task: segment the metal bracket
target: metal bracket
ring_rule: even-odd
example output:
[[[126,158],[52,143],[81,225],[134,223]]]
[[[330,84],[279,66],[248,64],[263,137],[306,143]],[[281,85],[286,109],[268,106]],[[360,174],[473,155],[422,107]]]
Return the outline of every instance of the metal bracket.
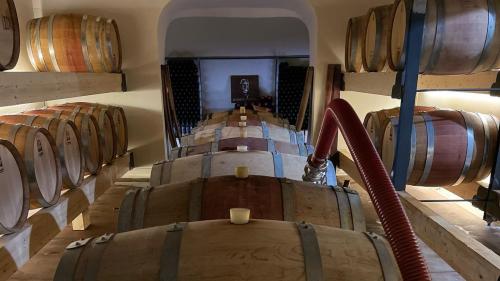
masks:
[[[87,239],[83,239],[76,241],[75,241],[69,244],[66,248],[66,250],[69,250],[81,248],[86,246],[93,238],[85,238]]]

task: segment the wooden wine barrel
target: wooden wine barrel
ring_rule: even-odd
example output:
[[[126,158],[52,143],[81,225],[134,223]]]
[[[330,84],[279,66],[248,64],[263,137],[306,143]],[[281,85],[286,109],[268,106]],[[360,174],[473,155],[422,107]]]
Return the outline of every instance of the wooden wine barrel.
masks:
[[[278,142],[270,139],[254,138],[232,138],[220,140],[219,142],[213,142],[195,146],[185,146],[177,148],[173,148],[172,151],[171,160],[184,157],[212,152],[227,151],[234,151],[238,150],[238,146],[246,146],[248,151],[260,151],[277,152],[279,153],[296,155],[306,157],[312,153],[314,149],[311,145],[301,143],[297,144],[293,144],[285,142]]]
[[[128,128],[127,121],[124,109],[121,107],[116,106],[93,103],[75,102],[76,103],[67,103],[73,105],[77,105],[84,106],[101,108],[105,109],[109,111],[112,117],[114,123],[116,134],[116,143],[117,155],[121,156],[128,152]]]
[[[231,176],[200,179],[178,184],[130,190],[122,202],[120,209],[118,227],[120,232],[169,224],[181,221],[192,221],[222,219],[229,219],[229,209],[234,208],[247,208],[251,210],[252,218],[257,219],[282,220],[289,221],[306,221],[320,225],[325,225],[358,231],[366,231],[365,219],[359,195],[354,190],[338,187],[329,187],[303,182],[260,176],[251,176],[246,179],[239,179]]]
[[[47,129],[55,141],[59,160],[62,171],[62,178],[64,186],[68,188],[72,188],[79,187],[83,180],[85,166],[82,151],[81,138],[75,125],[71,120],[63,120],[38,116],[22,115],[7,115],[5,116],[0,116],[0,121],[12,124],[23,124],[29,126],[33,126]]]
[[[257,175],[291,179],[301,181],[307,158],[294,155],[264,152],[260,151],[240,152],[231,152],[227,151],[202,155],[196,155],[155,164],[151,172],[150,185],[155,186],[166,184],[178,183],[193,180],[199,178],[206,178],[218,176],[233,175],[236,167],[243,166],[248,167],[250,175]],[[328,185],[334,185],[335,174],[332,166],[330,162],[328,169]]]
[[[62,178],[55,142],[46,129],[27,126],[18,124],[14,125],[0,122],[0,139],[4,139],[10,141],[17,148],[24,162],[26,169],[28,182],[30,189],[32,202],[36,206],[49,207],[55,204],[59,200],[62,187]]]
[[[493,164],[498,133],[498,121],[494,116],[475,113],[447,110],[440,110],[424,113],[414,116],[414,127],[412,137],[412,146],[408,176],[408,184],[423,186],[448,186],[480,180],[490,174]],[[397,118],[392,118],[385,131],[382,149],[382,158],[388,170],[392,170],[397,132]]]
[[[0,234],[7,234],[15,232],[21,229],[24,225],[27,219],[29,208],[30,192],[26,168],[21,156],[15,146],[8,141],[0,139],[0,182],[2,185],[2,194],[0,197]]]
[[[427,6],[420,65],[420,72],[427,74],[466,74],[500,68],[500,33],[498,21],[499,11],[497,1],[477,0],[471,0],[459,5],[453,0],[445,0],[441,1],[429,0]],[[392,16],[389,34],[388,55],[389,66],[394,70],[402,70],[405,62],[405,53],[404,38],[408,30],[409,18],[411,11],[411,4],[406,0],[396,0]]]
[[[200,131],[190,135],[183,136],[180,143],[184,146],[190,146],[203,144],[213,142],[217,142],[224,139],[241,137],[242,138],[246,138],[250,137],[255,138],[271,139],[276,141],[292,143],[292,144],[305,143],[305,140],[303,132],[297,132],[293,130],[284,128],[269,124],[265,122],[261,122],[260,126],[234,127],[225,127]]]
[[[102,281],[127,280],[207,280],[230,281],[239,280],[257,281],[293,280],[302,281],[311,280],[362,281],[402,280],[398,267],[389,244],[384,237],[375,234],[343,230],[331,227],[300,223],[260,220],[252,220],[246,225],[235,225],[226,220],[183,223],[167,226],[163,226],[78,241],[69,245],[60,262],[53,281],[84,281],[83,276],[91,276],[88,280]]]
[[[223,116],[209,119],[199,122],[198,125],[199,127],[203,126],[216,125],[228,122],[237,123],[241,121],[241,116],[245,116],[247,120],[246,123],[253,122],[261,122],[263,121],[277,126],[289,128],[290,126],[288,120],[274,117],[268,115],[242,114],[244,115],[236,114],[230,114],[232,115]]]
[[[367,19],[369,17],[365,16],[362,16],[349,19],[346,36],[345,57],[345,66],[347,72],[361,72],[363,67],[362,54],[362,48],[366,29]]]
[[[400,110],[399,106],[395,108],[387,109],[374,112],[370,112],[366,115],[363,123],[369,135],[379,154],[381,154],[382,148],[382,141],[387,125],[392,117],[399,117]],[[415,106],[414,111],[415,114],[423,112],[427,112],[436,110],[436,107]]]
[[[103,161],[103,157],[99,133],[99,128],[98,123],[95,117],[89,114],[78,113],[70,111],[53,110],[49,109],[45,109],[41,110],[36,110],[24,112],[23,114],[41,116],[50,118],[54,118],[73,121],[81,137],[81,142],[83,150],[83,154],[85,161],[85,170],[91,174],[98,174],[102,168]]]
[[[95,107],[87,105],[66,105],[62,105],[52,106],[48,109],[71,111],[77,113],[89,114],[95,117],[98,123],[99,127],[99,132],[101,145],[103,152],[103,161],[108,164],[112,163],[116,156],[116,150],[117,146],[116,135],[115,127],[111,111],[105,108],[101,107]]]
[[[393,5],[386,5],[373,8],[370,9],[368,13],[363,44],[362,59],[364,69],[369,72],[378,72],[383,70],[386,65],[389,27]]]
[[[0,71],[11,69],[16,65],[19,57],[20,49],[20,35],[19,26],[16,9],[15,5],[13,0],[0,0],[0,18],[2,18],[2,24],[0,24]]]
[[[34,19],[28,22],[27,31],[27,49],[30,60],[34,68],[38,71],[65,72],[121,72],[121,48],[120,38],[117,25],[114,20],[96,16],[68,14],[69,15],[55,15]]]

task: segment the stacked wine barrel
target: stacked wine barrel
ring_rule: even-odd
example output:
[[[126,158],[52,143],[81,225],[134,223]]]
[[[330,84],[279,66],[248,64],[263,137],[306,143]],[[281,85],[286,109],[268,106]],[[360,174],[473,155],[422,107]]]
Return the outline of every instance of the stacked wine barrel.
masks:
[[[458,5],[452,0],[428,0],[427,4],[420,64],[420,72],[424,74],[443,75],[467,74],[500,69],[500,55],[499,17],[496,1],[472,0],[465,5]],[[387,69],[398,71],[404,68],[406,56],[405,40],[408,35],[412,1],[406,0],[396,0],[394,4],[372,8],[366,15],[350,19],[347,27],[345,64],[347,72],[379,72]]]
[[[55,205],[60,197],[62,188],[77,188],[82,184],[85,174],[98,174],[102,167],[103,158],[107,164],[111,164],[113,159],[126,153],[128,148],[127,125],[123,109],[118,107],[104,105],[84,103],[73,103],[53,107],[49,109],[35,110],[12,115],[0,116],[0,182],[2,186],[2,195],[0,199],[0,234],[8,234],[17,231],[24,226],[30,208],[47,207]],[[109,159],[103,157],[104,151],[111,154]]]
[[[2,23],[0,26],[0,71],[11,69],[15,66],[18,60],[20,51],[20,33],[18,20],[15,5],[13,0],[0,0],[0,18],[2,18]]]
[[[270,141],[277,147],[284,144],[263,135],[250,139],[246,137],[230,138],[230,145],[200,139],[199,145],[226,147],[224,151],[212,152],[194,147],[182,147],[176,159],[156,164],[151,173],[151,187],[132,189],[127,192],[120,207],[117,226],[119,233],[77,241],[69,245],[59,264],[54,280],[298,280],[402,280],[389,244],[383,237],[367,232],[360,196],[350,188],[307,183],[300,180],[306,159],[293,150],[270,152],[256,140]],[[241,113],[212,114],[214,118],[239,117],[241,121],[257,118],[258,114],[246,111]]]
[[[408,173],[408,184],[422,186],[448,186],[477,181],[486,178],[491,172],[495,155],[499,126],[498,118],[492,115],[452,110],[441,110],[430,107],[416,107],[413,122],[409,168]],[[395,154],[399,117],[399,108],[370,113],[366,116],[364,124],[388,171],[392,171]]]
[[[43,72],[121,72],[122,56],[120,37],[117,24],[114,20],[96,16],[87,15],[63,14],[33,19],[27,23],[27,35],[26,45],[29,58],[35,70]]]

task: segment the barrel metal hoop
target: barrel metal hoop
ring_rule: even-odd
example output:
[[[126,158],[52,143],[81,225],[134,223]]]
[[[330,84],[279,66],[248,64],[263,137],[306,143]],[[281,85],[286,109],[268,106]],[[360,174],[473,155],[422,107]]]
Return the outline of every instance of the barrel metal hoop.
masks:
[[[270,138],[270,134],[269,127],[268,127],[266,122],[264,121],[262,121],[261,124],[262,132],[262,136],[264,139],[268,139]]]
[[[305,139],[304,132],[302,131],[298,131],[300,132],[296,132],[296,138],[297,144],[305,144]]]
[[[376,112],[371,112],[371,119],[374,124],[373,128],[377,128],[381,129],[381,126],[380,121]],[[380,145],[381,145],[382,141],[380,138],[380,136],[377,132],[374,134],[375,136],[374,144],[375,143],[377,147],[377,150]]]
[[[327,161],[326,180],[326,185],[332,186],[336,186],[337,185],[336,170],[334,165],[333,164],[330,160]]]
[[[290,143],[293,144],[297,144],[297,135],[295,131],[293,130],[288,130],[290,139]]]
[[[89,15],[83,15],[81,23],[81,34],[82,50],[85,63],[88,71],[90,72],[94,72],[93,69],[89,56],[88,47],[87,36],[88,16]]]
[[[58,110],[59,111],[54,112],[53,117],[57,119],[60,119],[62,114],[62,111]],[[73,119],[69,119],[73,121],[75,120]]]
[[[211,152],[214,153],[219,151],[219,141],[215,141],[211,143]]]
[[[179,223],[168,226],[167,232],[164,243],[160,263],[160,281],[176,281],[178,278],[178,271],[180,255],[180,251],[182,239],[183,231],[187,224],[185,223]]]
[[[425,165],[423,173],[417,185],[423,185],[427,180],[429,176],[432,167],[434,155],[435,145],[435,138],[434,134],[435,134],[432,118],[426,113],[422,113],[425,122],[427,133],[427,148]]]
[[[347,196],[349,203],[351,211],[351,215],[353,226],[353,230],[362,232],[366,231],[366,222],[362,206],[361,200],[358,193],[356,191],[349,188],[343,188]]]
[[[452,185],[457,185],[463,182],[472,164],[473,156],[474,155],[475,141],[474,130],[471,119],[467,112],[460,111],[460,113],[466,125],[467,142],[466,155],[464,162],[462,166],[463,167],[459,177],[455,183]]]
[[[179,147],[175,148],[172,148],[170,155],[168,155],[168,159],[166,160],[170,161],[180,158],[181,151],[183,147]]]
[[[119,213],[118,220],[117,230],[119,233],[128,231],[133,230],[132,221],[132,216],[134,212],[135,207],[135,203],[137,195],[139,194],[140,188],[134,188],[136,189],[128,190],[121,204]]]
[[[479,118],[481,119],[485,136],[484,143],[483,153],[483,157],[481,161],[481,165],[479,170],[477,174],[479,175],[483,175],[485,171],[488,158],[488,150],[491,144],[490,131],[490,129],[488,125],[488,120],[487,120],[485,115],[480,113],[476,113]]]
[[[75,276],[81,255],[93,239],[94,238],[81,239],[83,240],[73,242],[67,246],[65,251],[59,263],[54,276],[54,281],[64,281],[73,280]]]
[[[221,140],[222,136],[222,128],[217,128],[216,130],[215,128],[214,135],[214,142],[218,142],[217,143]]]
[[[303,157],[307,157],[308,155],[307,153],[306,144],[302,143],[298,143],[298,145],[299,155]]]
[[[163,168],[164,162],[159,162],[161,163],[155,163],[152,168],[150,176],[150,185],[152,186],[156,186],[161,185],[161,179],[163,172]]]
[[[267,151],[270,152],[277,152],[276,149],[274,141],[271,139],[267,139]]]
[[[28,116],[25,120],[24,124],[26,124],[28,126],[32,126],[33,124],[33,123],[38,116],[34,115],[30,116]],[[49,128],[45,127],[43,127],[47,129]],[[49,120],[51,119],[46,119]]]
[[[416,127],[414,122],[412,125],[411,139],[411,143],[410,156],[409,165],[407,173],[407,179],[409,179],[413,171],[416,159],[416,148],[417,144],[416,131]]]
[[[43,54],[41,48],[40,34],[41,22],[42,18],[38,18],[40,19],[37,19],[35,30],[35,40],[37,51],[37,53],[38,59],[43,66],[42,72],[43,71],[48,71],[47,65],[46,64],[44,60]]]
[[[39,72],[41,70],[36,63],[33,53],[33,49],[31,43],[32,38],[31,37],[32,30],[34,21],[38,21],[38,19],[36,20],[32,20],[28,22],[26,30],[27,30],[26,35],[26,43],[28,56],[31,63],[35,70]]]
[[[151,187],[148,187],[141,189],[135,200],[135,206],[132,219],[133,219],[132,224],[133,229],[142,229],[144,226],[144,219],[146,210],[148,203],[149,196],[153,188]]]
[[[53,43],[53,23],[55,16],[56,15],[52,15],[49,17],[48,26],[48,46],[50,58],[52,65],[54,68],[56,72],[61,72],[57,60]]]
[[[387,243],[384,238],[374,233],[366,232],[364,233],[367,237],[372,243],[377,254],[383,274],[384,280],[389,281],[396,281],[401,280],[400,274],[398,269],[392,256]]]
[[[273,152],[272,155],[273,157],[275,177],[280,178],[284,178],[283,160],[282,157],[281,153],[277,152]]]
[[[478,57],[478,62],[473,72],[488,71],[493,68],[496,61],[498,55],[498,51],[500,47],[500,32],[496,24],[500,11],[499,3],[494,0],[488,0],[488,22],[487,33],[485,38],[485,42],[482,53]]]
[[[323,281],[323,272],[321,254],[319,245],[317,237],[313,225],[304,223],[296,223],[297,227],[301,240],[302,248],[304,259],[304,264],[306,276],[306,281]]]
[[[340,224],[340,228],[348,230],[352,230],[354,229],[352,216],[350,202],[348,196],[344,190],[343,188],[336,186],[332,186],[333,191],[336,193],[337,202],[339,214]]]
[[[425,68],[426,69],[421,69],[424,73],[428,69],[432,70],[436,67],[436,63],[439,63],[439,58],[443,49],[444,35],[446,35],[444,21],[445,23],[445,15],[444,13],[445,9],[444,5],[444,1],[436,1],[436,25],[435,35],[433,43],[434,43],[432,48],[428,48],[431,52],[429,61]]]
[[[105,234],[100,237],[93,240],[89,249],[89,255],[84,277],[83,281],[93,281],[97,280],[98,275],[103,254],[110,242],[113,238],[115,234]]]
[[[194,221],[198,221],[201,219],[201,215],[202,197],[203,189],[207,180],[205,179],[198,179],[192,184],[191,185],[190,206],[189,204],[189,221],[193,222]]]
[[[207,153],[203,155],[202,161],[202,165],[201,178],[209,178],[211,175],[211,166],[213,154],[209,153]]]
[[[95,37],[96,50],[100,64],[104,72],[108,72],[106,65],[103,60],[103,57],[100,39],[100,30],[102,22],[102,18],[101,17],[97,17],[96,20],[96,27],[94,35]]]
[[[115,72],[118,71],[117,66],[115,69],[115,62],[113,59],[113,53],[111,39],[111,33],[112,19],[107,19],[105,25],[106,43],[105,41],[105,43],[110,61],[112,65],[112,67],[111,72]]]
[[[294,185],[292,181],[288,179],[284,178],[281,178],[277,180],[279,180],[281,187],[282,196],[283,214],[283,220],[286,221],[296,221],[295,210],[296,210],[295,193]]]

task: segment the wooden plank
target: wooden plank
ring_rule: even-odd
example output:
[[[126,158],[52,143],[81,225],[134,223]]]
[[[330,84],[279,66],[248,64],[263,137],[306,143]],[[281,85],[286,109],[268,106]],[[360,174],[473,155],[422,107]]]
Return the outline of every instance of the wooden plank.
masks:
[[[458,90],[465,91],[469,90],[484,91],[489,91],[497,79],[497,72],[484,72],[480,73],[467,75],[419,75],[418,87],[418,91],[445,91]],[[397,73],[393,72],[372,72],[368,73],[345,73],[345,91],[352,91],[387,96],[391,96],[392,92],[392,88],[395,82]]]
[[[113,164],[104,167],[99,175],[86,178],[80,187],[68,191],[62,195],[58,203],[53,207],[42,209],[37,212],[29,218],[25,227],[19,232],[11,235],[7,235],[0,237],[0,281],[6,280],[58,234],[80,214],[86,210],[91,204],[113,184],[114,180],[126,173],[129,169],[130,154],[127,154],[115,160]]]
[[[406,192],[399,192],[399,196],[409,218],[417,235],[432,249],[440,256],[461,275],[467,280],[498,280],[500,277],[500,257],[488,248],[448,221]],[[363,187],[361,178],[353,161],[345,153],[340,153],[340,168]]]
[[[314,67],[309,66],[307,70],[304,87],[303,93],[295,126],[297,131],[302,131],[303,124],[305,117],[306,112],[309,104],[310,96],[312,91],[314,76]]]
[[[114,92],[124,92],[125,76],[120,73],[63,73],[41,72],[0,72],[0,106],[5,106],[22,104],[82,96]]]

